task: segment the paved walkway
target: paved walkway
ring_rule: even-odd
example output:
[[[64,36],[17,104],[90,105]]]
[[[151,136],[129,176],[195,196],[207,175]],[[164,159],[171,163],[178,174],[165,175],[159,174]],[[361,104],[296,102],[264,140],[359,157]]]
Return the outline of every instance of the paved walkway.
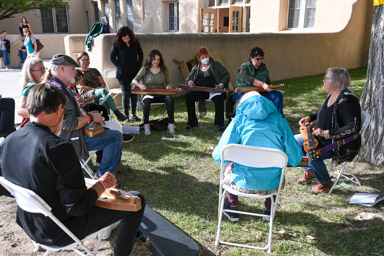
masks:
[[[3,97],[7,97],[14,98],[15,100],[16,105],[15,114],[15,123],[19,124],[20,123],[21,123],[22,118],[16,114],[16,112],[20,104],[21,92],[22,89],[20,85],[21,75],[21,69],[10,69],[8,70],[4,69],[0,69],[0,93]],[[44,59],[44,64],[46,68],[49,68],[50,64],[50,59]]]

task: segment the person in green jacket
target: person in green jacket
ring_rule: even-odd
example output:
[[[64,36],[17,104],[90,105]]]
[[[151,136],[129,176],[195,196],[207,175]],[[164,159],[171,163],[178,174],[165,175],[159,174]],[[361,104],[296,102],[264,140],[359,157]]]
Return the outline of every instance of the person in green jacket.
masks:
[[[271,91],[270,87],[271,81],[268,69],[266,65],[262,61],[264,58],[264,52],[260,47],[255,47],[251,49],[251,50],[248,62],[242,64],[238,71],[235,88],[257,87],[261,87],[266,91],[259,93],[263,96],[267,98],[272,101],[277,108],[279,113],[284,116],[283,111],[283,94],[279,91]],[[233,98],[235,102],[239,100],[243,95],[245,93],[234,93]]]

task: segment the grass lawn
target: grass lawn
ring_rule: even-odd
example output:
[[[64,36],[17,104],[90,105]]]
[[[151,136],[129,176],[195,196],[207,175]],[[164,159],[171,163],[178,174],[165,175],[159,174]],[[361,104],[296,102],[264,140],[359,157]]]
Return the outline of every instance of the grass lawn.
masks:
[[[200,255],[263,255],[267,252],[220,245],[216,247],[214,243],[216,235],[219,180],[219,167],[213,160],[210,153],[205,153],[204,149],[209,146],[215,147],[221,135],[213,124],[213,117],[206,117],[199,119],[200,127],[189,130],[185,129],[187,116],[184,97],[177,97],[175,101],[176,136],[171,136],[165,131],[152,131],[152,136],[145,136],[143,132],[130,143],[124,143],[122,162],[131,166],[132,170],[117,175],[118,182],[128,190],[139,190],[145,195],[148,205],[166,218],[196,241],[200,247]],[[272,245],[272,255],[384,255],[383,202],[372,209],[348,204],[348,197],[357,192],[367,192],[378,193],[382,192],[383,177],[382,168],[371,166],[356,159],[351,163],[363,185],[362,187],[351,186],[347,191],[338,190],[331,194],[314,196],[309,193],[310,186],[299,186],[296,181],[303,173],[301,168],[287,168],[286,186],[282,193],[275,220]],[[285,80],[274,83],[284,83],[284,108],[285,116],[291,125],[294,133],[298,133],[298,122],[301,117],[318,110],[324,101],[326,96],[322,89],[323,74],[315,76]],[[239,223],[231,223],[223,217],[223,237],[231,237],[234,241],[249,242],[265,242],[268,228],[268,224],[255,217],[241,216]],[[350,70],[352,81],[351,88],[359,98],[365,84],[366,69]],[[262,212],[263,201],[240,200],[240,209]],[[147,246],[138,242],[132,255],[152,255]],[[151,119],[162,118],[165,107],[151,111]],[[213,115],[213,104],[207,103],[208,115]]]

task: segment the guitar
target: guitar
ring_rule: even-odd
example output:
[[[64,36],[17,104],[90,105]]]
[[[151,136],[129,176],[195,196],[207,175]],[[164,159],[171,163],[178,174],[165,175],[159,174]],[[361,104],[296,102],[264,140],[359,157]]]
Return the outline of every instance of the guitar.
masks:
[[[140,198],[129,193],[125,191],[114,188],[107,188],[97,200],[95,204],[96,206],[107,209],[123,211],[130,211],[135,212],[139,211],[142,207],[141,206],[141,202]],[[85,177],[86,185],[89,189],[93,184],[97,182],[97,180],[94,180],[86,178]]]
[[[180,83],[180,87],[184,92],[184,90],[189,91],[198,91],[202,92],[217,93],[222,93],[227,92],[227,89],[225,88],[221,89],[217,88],[209,87],[195,86],[191,87],[187,85],[181,84]]]
[[[252,86],[252,87],[239,88],[235,88],[234,92],[237,93],[246,93],[250,91],[265,92],[267,92],[261,87],[256,87]],[[271,90],[279,90],[282,86],[283,88],[284,84],[281,84],[277,85],[272,85],[270,86]]]
[[[163,89],[149,89],[145,90],[137,89],[131,89],[131,93],[133,94],[144,95],[174,95],[181,91],[180,89],[173,89],[169,90]]]

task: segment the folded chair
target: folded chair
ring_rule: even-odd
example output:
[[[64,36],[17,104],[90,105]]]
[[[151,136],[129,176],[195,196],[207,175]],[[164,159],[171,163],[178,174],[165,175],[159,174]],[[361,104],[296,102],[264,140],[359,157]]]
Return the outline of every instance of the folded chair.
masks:
[[[88,240],[94,236],[98,235],[98,239],[93,252],[79,239],[58,219],[53,215],[51,211],[51,207],[39,196],[34,192],[30,190],[17,185],[5,179],[4,177],[0,176],[0,184],[10,192],[14,196],[19,207],[28,212],[35,213],[39,213],[44,215],[49,218],[54,222],[69,236],[74,240],[74,243],[64,246],[60,247],[54,246],[50,246],[37,243],[33,241],[35,245],[35,254],[39,249],[40,247],[44,248],[46,251],[44,255],[47,256],[51,251],[72,250],[78,254],[84,256],[87,254],[89,255],[96,256],[99,248],[103,232],[107,227],[100,230],[90,235],[82,240],[84,241]],[[75,247],[79,246],[85,250],[86,254],[85,254]]]
[[[114,99],[120,94],[122,94],[122,92],[121,88],[110,88],[110,86],[108,80],[108,79],[112,78],[116,78],[116,68],[110,68],[112,69],[108,69],[104,70],[103,74],[103,78],[106,84],[106,86],[109,92],[113,98]],[[119,107],[121,107],[120,105]]]
[[[331,172],[336,174],[336,178],[334,181],[333,185],[330,190],[329,195],[340,182],[341,178],[342,178],[351,182],[359,186],[361,186],[361,184],[359,180],[347,167],[348,162],[344,162],[339,166],[338,167],[336,161],[331,161],[330,173]],[[361,121],[362,125],[360,133],[361,135],[369,124],[370,120],[370,115],[367,111],[362,111],[361,114]]]
[[[98,176],[97,170],[95,173],[89,165],[90,162],[92,158],[96,153],[96,151],[89,151],[89,157],[86,159],[80,159],[80,163],[83,170],[88,174],[91,179],[96,179],[98,178],[97,174]]]
[[[268,254],[271,252],[272,234],[274,217],[284,176],[284,174],[288,159],[285,153],[279,150],[273,149],[249,146],[234,144],[229,144],[222,148],[221,157],[221,161],[220,184],[219,193],[218,216],[219,220],[215,245],[223,244],[243,247],[264,250],[268,250]],[[223,182],[223,175],[226,163],[232,162],[251,167],[260,168],[277,167],[282,169],[278,190],[265,195],[249,194],[239,192],[228,187]],[[236,243],[223,241],[220,237],[223,211],[261,217],[269,217],[269,226],[268,241],[266,246],[262,247]],[[240,197],[246,197],[256,199],[262,199],[271,198],[272,202],[270,215],[260,214],[256,213],[223,209],[226,190],[231,193]],[[276,195],[276,200],[272,197]]]

